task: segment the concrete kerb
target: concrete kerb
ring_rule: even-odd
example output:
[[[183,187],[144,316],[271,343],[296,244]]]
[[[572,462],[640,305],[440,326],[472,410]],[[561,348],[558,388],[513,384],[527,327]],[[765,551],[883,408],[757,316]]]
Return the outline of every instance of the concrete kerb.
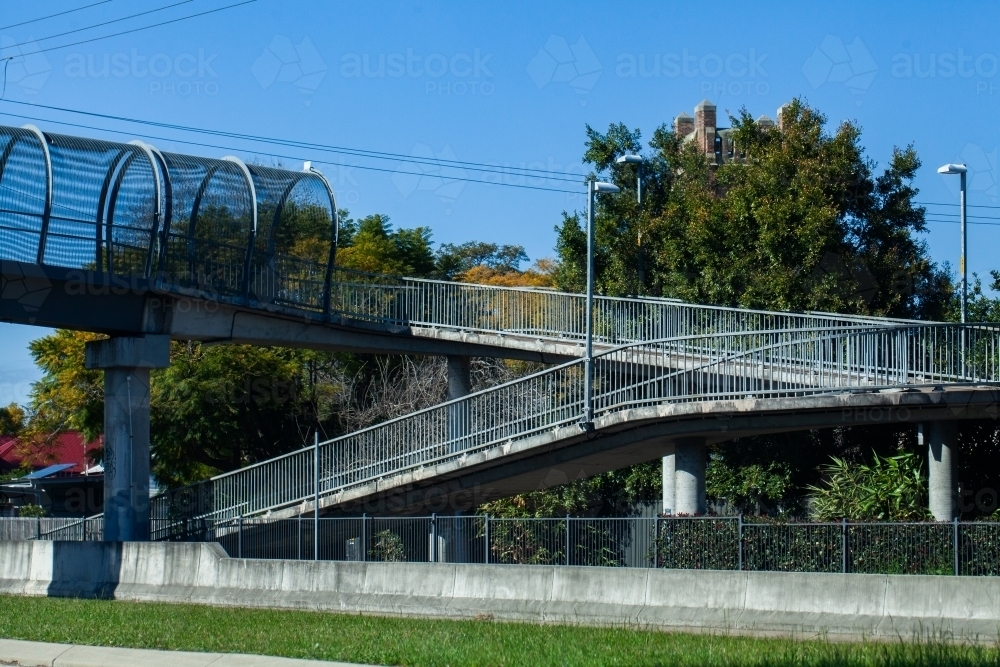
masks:
[[[161,667],[168,665],[176,667],[365,667],[341,662],[327,662],[245,654],[188,652],[75,645],[0,639],[0,664],[12,664],[22,667]]]
[[[370,615],[438,618],[471,618],[759,635],[816,636],[849,639],[947,638],[966,641],[1000,641],[1000,579],[985,577],[829,574],[648,569],[522,565],[461,565],[441,563],[382,563],[229,559],[217,544],[33,542],[0,542],[0,593],[70,597],[110,597],[127,600],[331,611]]]

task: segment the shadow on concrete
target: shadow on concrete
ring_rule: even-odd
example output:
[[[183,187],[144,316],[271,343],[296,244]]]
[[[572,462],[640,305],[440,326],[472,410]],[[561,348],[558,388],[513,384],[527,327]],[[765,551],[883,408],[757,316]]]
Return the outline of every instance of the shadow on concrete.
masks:
[[[123,542],[85,542],[57,541],[52,543],[52,577],[47,591],[48,597],[74,597],[112,599],[120,579],[123,556]]]

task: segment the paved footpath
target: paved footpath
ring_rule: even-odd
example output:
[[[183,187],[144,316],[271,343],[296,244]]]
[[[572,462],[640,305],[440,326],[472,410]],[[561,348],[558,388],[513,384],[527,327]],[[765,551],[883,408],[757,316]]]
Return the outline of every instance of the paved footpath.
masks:
[[[316,661],[254,655],[168,651],[74,645],[0,639],[0,665],[15,665],[21,667],[247,667],[366,667],[352,663]]]

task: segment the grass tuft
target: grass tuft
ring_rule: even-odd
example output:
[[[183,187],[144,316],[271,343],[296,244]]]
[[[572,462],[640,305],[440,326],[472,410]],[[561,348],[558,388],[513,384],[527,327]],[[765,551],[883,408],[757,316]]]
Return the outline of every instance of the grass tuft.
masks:
[[[299,658],[421,667],[526,666],[593,666],[790,667],[877,666],[966,667],[990,665],[1000,666],[1000,648],[950,644],[943,641],[846,643],[821,640],[798,640],[673,633],[615,628],[600,628],[497,622],[488,616],[466,621],[391,618],[302,611],[228,608],[194,605],[0,596],[0,637],[49,642],[192,651],[248,653]]]

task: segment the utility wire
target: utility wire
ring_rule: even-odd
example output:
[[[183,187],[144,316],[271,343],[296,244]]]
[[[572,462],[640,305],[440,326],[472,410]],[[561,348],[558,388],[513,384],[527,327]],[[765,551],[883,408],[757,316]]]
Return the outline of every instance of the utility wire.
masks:
[[[502,167],[493,164],[434,158],[423,158],[388,152],[352,148],[292,140],[285,140],[262,136],[199,128],[175,124],[144,120],[114,115],[83,111],[61,107],[8,100],[3,101],[13,104],[105,119],[180,131],[272,144],[281,146],[308,149],[367,158],[439,166],[459,167],[470,170],[507,175],[541,178],[577,184],[581,183],[583,175],[523,167]]]
[[[72,13],[93,7],[98,5],[105,4],[113,0],[102,0],[91,4],[57,13],[5,26],[0,26],[0,30],[5,30],[10,28],[17,27],[44,20]]]
[[[187,4],[195,0],[180,0],[182,1],[134,14],[71,30],[44,37],[30,40],[36,43],[79,32],[90,30],[99,27],[127,20],[141,16],[166,10],[180,5]],[[7,48],[18,47],[26,43],[21,43],[8,46]]]
[[[571,194],[581,194],[581,190],[572,190],[468,178],[435,174],[420,174],[393,169],[351,164],[338,163],[278,153],[267,153],[252,151],[270,157],[298,161],[310,161],[335,167],[348,167],[385,173],[411,175],[420,177],[437,178],[443,181],[456,181],[552,192]],[[49,120],[21,114],[14,114],[6,112],[0,112],[0,116],[6,116],[44,123],[50,123],[80,128],[107,132],[135,137],[134,133],[60,121]],[[150,135],[145,138],[153,139],[227,151],[241,151],[246,150],[229,146]]]
[[[955,202],[951,203],[937,202],[920,202],[914,201],[913,203],[924,206],[947,206],[945,207],[959,206],[959,203]],[[966,204],[968,208],[1000,209],[1000,206]]]
[[[217,8],[149,25],[88,39],[32,51],[32,54],[43,53],[89,43],[123,35],[142,31],[218,12],[255,2],[258,0],[243,0],[243,1]]]

